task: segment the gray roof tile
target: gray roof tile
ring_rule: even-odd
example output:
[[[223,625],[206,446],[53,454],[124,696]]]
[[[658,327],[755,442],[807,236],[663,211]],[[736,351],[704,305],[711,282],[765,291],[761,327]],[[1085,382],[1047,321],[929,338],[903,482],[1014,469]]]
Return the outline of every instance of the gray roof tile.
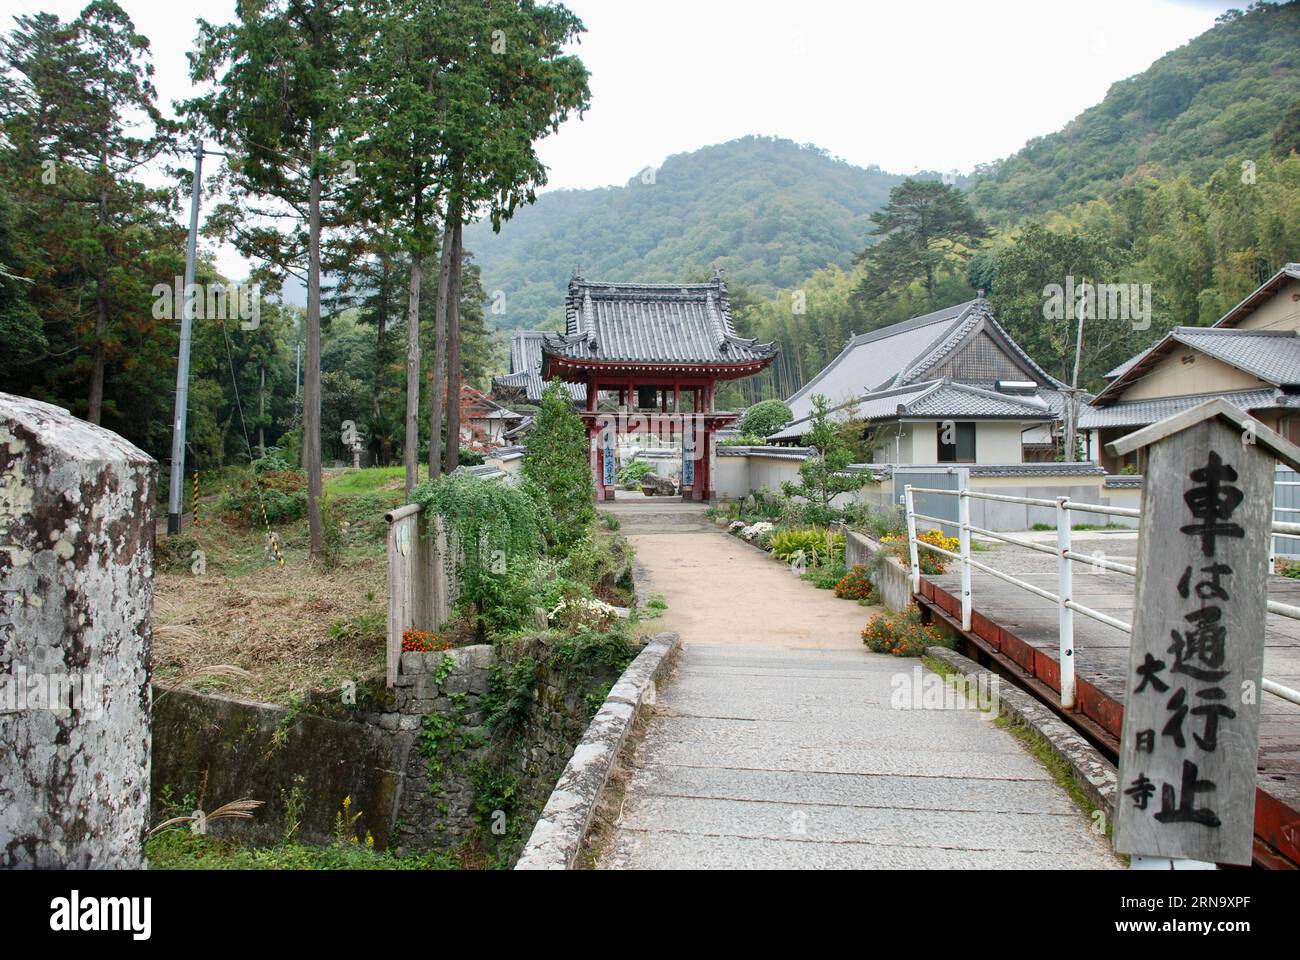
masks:
[[[1056,406],[1045,397],[1056,391],[1042,391],[1038,394],[1026,395],[1001,394],[993,390],[947,380],[931,380],[923,383],[870,392],[857,399],[835,406],[837,410],[855,407],[857,416],[867,421],[891,420],[896,418],[1053,420],[1059,417],[1059,395]],[[779,443],[799,439],[808,431],[812,416],[805,416],[787,425],[768,439]]]
[[[1300,385],[1300,336],[1293,331],[1243,330],[1228,328],[1178,327],[1171,331],[1171,337],[1178,342],[1191,346],[1213,357],[1278,386]]]
[[[1219,396],[1243,410],[1263,409],[1291,405],[1291,398],[1274,388],[1203,394],[1110,403],[1104,406],[1086,406],[1081,410],[1078,427],[1085,429],[1146,425],[1191,408],[1208,399]]]
[[[493,388],[511,388],[524,390],[527,403],[540,404],[545,385],[541,376],[542,354],[542,340],[547,334],[540,331],[517,331],[512,336],[510,346],[510,374],[493,378]],[[581,383],[564,383],[565,388],[576,402],[583,403],[586,398],[586,385]]]
[[[797,420],[811,414],[813,395],[822,394],[836,405],[888,385],[908,362],[933,345],[936,339],[974,304],[972,300],[853,337],[837,357],[786,401]]]
[[[547,355],[585,361],[647,363],[712,364],[716,365],[743,364],[770,360],[777,353],[774,346],[739,337],[734,329],[726,284],[719,273],[710,282],[695,284],[646,284],[591,282],[575,277],[570,282],[566,305],[566,333],[545,335],[543,350]]]

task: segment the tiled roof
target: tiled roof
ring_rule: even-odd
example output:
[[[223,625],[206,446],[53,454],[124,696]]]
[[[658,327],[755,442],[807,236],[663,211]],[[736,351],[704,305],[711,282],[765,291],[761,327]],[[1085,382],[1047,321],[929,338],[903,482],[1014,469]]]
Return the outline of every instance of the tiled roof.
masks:
[[[1193,347],[1213,357],[1278,386],[1300,385],[1300,335],[1293,331],[1243,330],[1228,328],[1209,328],[1179,327],[1170,332],[1174,340]]]
[[[1174,327],[1156,344],[1112,372],[1117,375],[1097,397],[1103,405],[1118,400],[1129,386],[1138,380],[1158,362],[1172,353],[1180,344],[1194,349],[1277,386],[1300,386],[1300,335],[1290,330],[1242,330],[1230,327]]]
[[[685,365],[735,365],[769,361],[777,354],[774,346],[739,337],[734,328],[725,282],[718,272],[710,282],[694,284],[647,284],[595,282],[572,278],[566,300],[566,333],[545,336],[542,349],[546,355],[587,362],[678,363]]]
[[[541,376],[542,354],[542,339],[547,335],[540,331],[517,331],[511,336],[510,351],[510,374],[492,379],[493,389],[510,388],[523,391],[528,404],[540,404],[545,387]],[[582,383],[564,383],[565,388],[577,403],[586,403],[586,385]]]
[[[872,392],[841,405],[835,409],[856,408],[856,415],[867,421],[888,420],[899,418],[1053,420],[1058,415],[1045,399],[1036,395],[1006,394],[944,379]],[[808,431],[812,416],[806,416],[789,424],[767,439],[779,442],[798,439]]]
[[[910,361],[932,346],[941,334],[977,302],[972,300],[853,337],[835,359],[786,401],[796,418],[806,418],[812,411],[811,397],[818,394],[825,395],[834,406],[889,384]]]
[[[853,397],[934,380],[936,370],[969,342],[970,338],[982,330],[990,336],[1043,387],[1049,390],[1063,386],[1037,364],[997,323],[986,300],[978,298],[853,338],[833,361],[787,401],[797,419],[811,415],[813,395],[823,394],[836,406]]]
[[[971,477],[1033,477],[1056,476],[1090,476],[1105,475],[1105,470],[1098,464],[1091,461],[1074,462],[1056,462],[1001,464],[959,464],[960,469],[967,469]],[[874,465],[875,470],[883,479],[892,476],[894,470],[924,469],[951,466],[947,464],[932,465],[928,464]]]
[[[1002,394],[972,387],[961,383],[945,381],[905,406],[904,416],[945,418],[950,417],[975,418],[1026,418],[1053,419],[1053,414],[1046,402],[1035,396]]]
[[[1033,374],[1035,380],[1042,385],[1064,386],[1044,370],[1026,353],[1015,342],[996,321],[986,300],[978,299],[971,302],[952,325],[939,336],[931,346],[906,365],[894,379],[893,385],[901,385],[934,378],[925,376],[956,353],[980,328],[986,331]]]
[[[1158,345],[1159,341],[1156,343],[1136,354],[1103,375],[1103,379],[1110,381],[1115,379],[1127,372],[1133,366],[1141,360],[1152,350]]]
[[[1134,401],[1121,401],[1102,406],[1084,407],[1079,418],[1079,428],[1084,429],[1146,425],[1191,408],[1208,399],[1219,396],[1243,410],[1250,410],[1292,405],[1291,401],[1298,398],[1287,397],[1277,388],[1236,391],[1222,393],[1190,395]]]

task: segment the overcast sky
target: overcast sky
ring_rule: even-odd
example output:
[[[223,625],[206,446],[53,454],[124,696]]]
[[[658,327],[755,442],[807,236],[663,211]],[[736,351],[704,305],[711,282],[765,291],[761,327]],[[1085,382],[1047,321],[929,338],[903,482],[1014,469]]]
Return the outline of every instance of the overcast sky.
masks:
[[[619,183],[670,155],[757,132],[815,144],[852,163],[907,174],[921,169],[970,171],[976,164],[1010,155],[1032,137],[1051,132],[1103,97],[1111,83],[1142,71],[1156,59],[1211,27],[1217,14],[1236,4],[1195,0],[1091,0],[1087,4],[1025,0],[906,0],[892,3],[847,0],[569,0],[588,30],[576,49],[591,70],[592,108],[581,121],[573,119],[539,146],[550,169],[550,186],[580,188]],[[197,15],[220,22],[233,16],[234,0],[118,0],[152,43],[158,91],[164,105],[190,94],[185,54],[193,43]],[[85,4],[74,0],[0,0],[5,14],[51,11],[69,19]],[[234,251],[222,251],[217,260],[225,273],[236,278],[245,273]]]

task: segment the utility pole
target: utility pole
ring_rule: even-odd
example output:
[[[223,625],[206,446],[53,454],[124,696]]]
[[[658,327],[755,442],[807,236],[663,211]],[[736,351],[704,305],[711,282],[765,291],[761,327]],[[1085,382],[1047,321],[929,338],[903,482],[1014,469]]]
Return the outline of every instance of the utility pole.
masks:
[[[1066,412],[1067,416],[1064,458],[1065,462],[1077,462],[1078,381],[1081,363],[1081,352],[1084,323],[1092,302],[1092,297],[1087,293],[1086,279],[1077,309],[1078,317],[1075,352],[1071,384],[1066,396]]]
[[[259,455],[263,460],[266,456],[264,419],[265,415],[266,387],[265,367],[262,363],[259,367],[259,424],[258,429],[259,445]]]
[[[167,525],[168,535],[180,534],[181,530],[189,376],[198,226],[203,148],[202,140],[196,138],[194,143],[195,163],[191,200],[190,221],[186,257],[174,417]]]

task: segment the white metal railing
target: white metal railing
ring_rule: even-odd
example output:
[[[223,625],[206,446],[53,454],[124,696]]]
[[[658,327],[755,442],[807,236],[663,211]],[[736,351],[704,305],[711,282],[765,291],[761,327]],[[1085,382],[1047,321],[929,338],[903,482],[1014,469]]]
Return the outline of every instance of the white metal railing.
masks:
[[[923,548],[960,563],[961,623],[963,630],[970,631],[973,608],[971,569],[976,569],[1057,605],[1058,613],[1060,692],[1061,706],[1070,710],[1075,706],[1074,617],[1075,612],[1131,635],[1132,625],[1073,600],[1073,562],[1136,577],[1136,567],[1073,551],[1071,540],[1071,513],[1076,512],[1136,519],[1142,515],[1139,509],[1079,502],[1063,496],[1055,499],[1020,497],[975,491],[966,486],[956,490],[905,486],[905,503],[912,593],[920,592],[919,548]],[[1056,510],[1057,540],[1056,548],[970,524],[970,503],[972,499],[1034,506]],[[1058,587],[1056,594],[972,558],[969,539],[972,533],[1057,557]],[[958,497],[959,516],[957,521],[915,512],[914,493]],[[954,552],[917,538],[917,519],[949,527],[959,528],[959,552]],[[1300,705],[1300,692],[1264,677],[1263,690]],[[1267,611],[1300,621],[1300,607],[1268,600]],[[1272,535],[1300,536],[1300,523],[1272,521]]]
[[[1269,569],[1273,570],[1276,560],[1276,542],[1279,534],[1275,528],[1269,539],[1270,550],[1269,561]],[[1276,513],[1300,514],[1300,507],[1273,506],[1273,510],[1276,529]],[[1274,487],[1300,487],[1300,481],[1275,480]]]

